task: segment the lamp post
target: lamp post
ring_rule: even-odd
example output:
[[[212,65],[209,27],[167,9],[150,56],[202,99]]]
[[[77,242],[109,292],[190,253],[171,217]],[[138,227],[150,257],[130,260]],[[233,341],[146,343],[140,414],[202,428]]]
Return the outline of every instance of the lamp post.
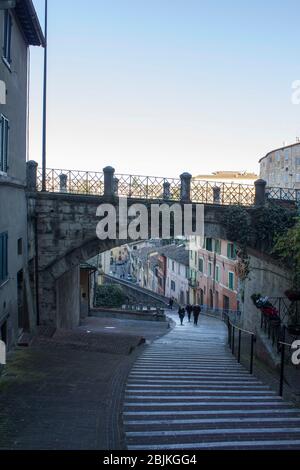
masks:
[[[45,28],[44,32],[45,36],[44,59],[44,68],[43,91],[43,132],[42,153],[42,191],[46,191],[46,161],[47,127],[47,39],[48,17],[48,0],[45,0]]]

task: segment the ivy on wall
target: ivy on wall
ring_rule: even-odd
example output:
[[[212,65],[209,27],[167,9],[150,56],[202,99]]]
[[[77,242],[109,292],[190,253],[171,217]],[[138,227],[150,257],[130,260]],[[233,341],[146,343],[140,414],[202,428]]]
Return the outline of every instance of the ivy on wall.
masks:
[[[247,250],[249,246],[259,251],[270,254],[274,257],[280,258],[285,261],[283,253],[278,249],[274,251],[275,246],[279,247],[279,243],[280,237],[284,237],[294,227],[297,213],[295,209],[290,209],[268,201],[264,206],[259,206],[251,208],[246,208],[238,206],[229,206],[224,213],[221,221],[226,231],[226,235],[229,240],[237,243],[238,247],[237,254],[238,259],[235,268],[236,275],[242,282],[246,280],[250,273],[250,262]],[[299,268],[298,279],[300,282],[300,253],[299,256]],[[281,242],[281,249],[285,244],[284,240]],[[288,249],[286,255],[288,259]]]
[[[300,215],[295,220],[296,222],[293,227],[290,228],[282,234],[278,234],[275,240],[275,244],[273,249],[273,253],[277,255],[291,270],[293,275],[293,286],[295,289],[300,290]]]
[[[295,219],[297,214],[296,210],[290,209],[268,201],[264,206],[259,206],[251,208],[246,208],[238,206],[229,206],[223,215],[222,222],[225,228],[228,240],[235,241],[240,247],[241,251],[241,255],[246,254],[248,246],[269,254],[273,254],[273,248],[279,236],[284,234],[287,230],[295,225]]]

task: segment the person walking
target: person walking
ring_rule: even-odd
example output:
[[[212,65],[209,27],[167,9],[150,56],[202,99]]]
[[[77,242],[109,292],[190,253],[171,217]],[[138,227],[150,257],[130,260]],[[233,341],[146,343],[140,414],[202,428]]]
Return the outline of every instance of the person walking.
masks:
[[[189,323],[191,320],[191,316],[193,308],[191,304],[188,303],[185,308],[185,309],[187,313]]]
[[[172,297],[169,299],[169,305],[170,309],[172,309],[174,301]]]
[[[185,308],[181,306],[179,306],[178,311],[178,313],[180,320],[181,325],[183,325],[183,320],[185,316]]]
[[[201,308],[199,304],[197,304],[193,306],[193,313],[194,321],[194,325],[197,326],[199,317],[201,310]]]

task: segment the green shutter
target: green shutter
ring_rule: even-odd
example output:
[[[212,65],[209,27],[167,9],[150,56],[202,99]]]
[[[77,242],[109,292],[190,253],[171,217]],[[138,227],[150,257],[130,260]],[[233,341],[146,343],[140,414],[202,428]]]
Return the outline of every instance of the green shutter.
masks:
[[[3,270],[4,264],[3,247],[3,243],[4,237],[3,239],[3,234],[0,234],[0,281],[1,283],[4,279],[4,274]]]
[[[9,145],[9,121],[2,115],[0,119],[0,171],[5,172],[7,172],[8,155]]]
[[[4,233],[4,244],[3,242],[4,248],[4,257],[3,255],[4,261],[4,279],[7,279],[8,275],[8,234],[6,233]]]
[[[3,169],[4,165],[3,164],[4,160],[3,143],[4,125],[4,121],[3,116],[0,116],[0,171],[4,171]]]
[[[0,282],[2,282],[6,280],[8,276],[8,235],[7,233],[4,233],[0,234]]]
[[[3,171],[6,172],[7,172],[7,163],[8,157],[9,139],[9,124],[7,120],[5,118],[4,121],[4,150]]]
[[[232,291],[234,288],[234,282],[233,273],[229,272],[228,275],[229,273],[229,287]]]

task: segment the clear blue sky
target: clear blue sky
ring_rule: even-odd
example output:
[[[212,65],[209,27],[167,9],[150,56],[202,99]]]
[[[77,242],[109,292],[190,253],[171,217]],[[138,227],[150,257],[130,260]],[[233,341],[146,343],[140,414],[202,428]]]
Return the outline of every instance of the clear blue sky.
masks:
[[[299,0],[248,0],[89,0],[49,0],[49,81],[48,104],[48,167],[100,170],[107,165],[113,165],[118,172],[175,176],[186,170],[196,174],[224,169],[258,170],[257,160],[268,151],[285,143],[292,143],[300,133],[300,107],[291,103],[291,83],[300,78]],[[37,48],[31,48],[31,158],[41,162],[41,128],[42,50]],[[33,0],[43,24],[43,0]]]

